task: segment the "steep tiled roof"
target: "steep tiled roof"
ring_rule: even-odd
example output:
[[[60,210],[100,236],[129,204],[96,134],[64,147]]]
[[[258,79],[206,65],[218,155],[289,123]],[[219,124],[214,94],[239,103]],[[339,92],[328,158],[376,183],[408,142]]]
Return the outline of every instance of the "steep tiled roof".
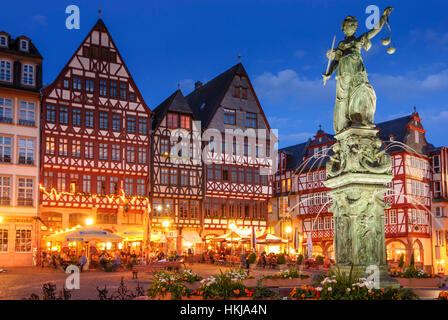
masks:
[[[238,64],[219,75],[207,83],[197,88],[186,97],[186,98],[194,113],[197,120],[200,120],[203,129],[207,127],[212,118],[229,88],[235,75],[239,75],[248,76],[242,64],[238,62]]]
[[[10,37],[9,36],[9,40],[8,47],[1,47],[0,45],[0,52],[17,54],[18,55],[34,58],[43,59],[41,55],[37,49],[31,41],[31,40],[25,37],[29,42],[29,46],[28,51],[24,51],[20,50],[19,45],[20,47],[20,37],[14,39]]]
[[[194,115],[186,99],[179,88],[170,96],[157,107],[153,110],[154,116],[153,125],[153,129],[156,129],[168,111],[183,113]]]
[[[412,115],[408,115],[403,117],[376,124],[377,128],[380,129],[379,134],[380,139],[384,141],[390,140],[390,136],[393,135],[395,141],[404,142],[406,134],[406,126],[410,123],[412,119]]]
[[[286,170],[295,170],[300,164],[303,160],[303,158],[306,154],[307,148],[310,142],[310,141],[307,142],[295,145],[280,149],[279,152],[283,152],[287,155],[286,164]]]

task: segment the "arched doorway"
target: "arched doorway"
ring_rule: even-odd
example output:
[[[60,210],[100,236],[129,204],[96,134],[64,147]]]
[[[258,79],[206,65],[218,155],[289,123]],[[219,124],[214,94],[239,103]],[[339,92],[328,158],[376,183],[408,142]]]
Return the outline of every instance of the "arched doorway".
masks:
[[[412,252],[414,255],[414,259],[416,264],[422,264],[423,262],[423,248],[420,242],[421,241],[415,240],[412,248]]]
[[[387,257],[387,261],[393,262],[397,262],[400,260],[400,256],[403,255],[406,259],[406,248],[404,243],[400,241],[391,241],[393,242],[389,242],[386,246]]]
[[[334,248],[333,244],[331,244],[326,248],[325,257],[332,260],[336,259],[335,258],[334,253]]]

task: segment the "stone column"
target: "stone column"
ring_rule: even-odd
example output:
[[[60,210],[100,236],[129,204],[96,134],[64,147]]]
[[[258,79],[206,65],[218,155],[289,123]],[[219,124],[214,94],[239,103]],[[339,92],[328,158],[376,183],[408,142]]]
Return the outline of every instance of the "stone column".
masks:
[[[388,208],[384,198],[387,188],[385,184],[393,179],[391,157],[381,148],[382,144],[381,140],[377,137],[378,128],[360,127],[348,127],[336,135],[336,142],[333,147],[334,153],[327,164],[327,180],[323,183],[332,190],[328,193],[334,203],[329,210],[334,214],[334,246],[336,265],[342,272],[349,272],[352,267],[363,276],[367,276],[371,274],[367,269],[378,267],[381,287],[396,286],[393,280],[388,277],[388,267],[386,257],[384,221],[384,209]]]

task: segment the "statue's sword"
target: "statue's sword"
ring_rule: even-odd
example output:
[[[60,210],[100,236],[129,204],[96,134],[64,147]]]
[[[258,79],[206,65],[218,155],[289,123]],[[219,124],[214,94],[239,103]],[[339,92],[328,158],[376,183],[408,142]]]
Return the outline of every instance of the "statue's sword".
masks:
[[[327,75],[330,67],[331,61],[334,59],[329,58],[328,61],[326,72]],[[335,43],[336,35],[334,35],[332,43],[331,51],[333,51]],[[324,87],[326,84],[326,80],[328,79],[324,79]]]

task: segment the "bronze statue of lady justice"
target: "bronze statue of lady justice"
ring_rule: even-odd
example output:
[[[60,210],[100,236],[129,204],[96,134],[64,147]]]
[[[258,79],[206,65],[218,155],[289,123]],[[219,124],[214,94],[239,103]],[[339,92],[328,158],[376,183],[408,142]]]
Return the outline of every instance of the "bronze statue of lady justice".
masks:
[[[332,62],[327,72],[322,74],[325,83],[337,68],[336,81],[337,79],[336,98],[334,116],[334,129],[336,134],[346,128],[351,126],[374,127],[374,114],[376,107],[376,95],[374,90],[368,80],[367,73],[361,55],[361,47],[368,51],[372,45],[370,39],[380,32],[388,18],[393,8],[387,7],[384,11],[380,20],[374,28],[358,37],[355,36],[358,24],[357,19],[351,16],[346,17],[342,23],[342,29],[346,37],[338,44],[337,48],[328,51],[327,56]]]

